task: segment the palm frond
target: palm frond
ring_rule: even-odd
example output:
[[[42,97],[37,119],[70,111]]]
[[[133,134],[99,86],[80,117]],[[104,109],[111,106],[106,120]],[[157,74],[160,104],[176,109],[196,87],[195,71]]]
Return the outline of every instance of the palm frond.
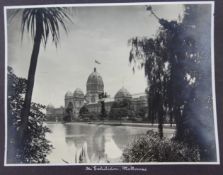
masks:
[[[52,38],[52,42],[57,46],[60,39],[60,27],[62,27],[67,34],[68,31],[66,25],[66,21],[72,21],[67,12],[67,8],[62,8],[59,7],[55,8],[42,8],[24,9],[22,15],[22,22],[21,24],[22,38],[25,31],[25,30],[30,33],[33,40],[39,31],[38,36],[40,36],[44,46],[45,47],[47,43],[50,34]],[[37,26],[39,30],[37,32]]]

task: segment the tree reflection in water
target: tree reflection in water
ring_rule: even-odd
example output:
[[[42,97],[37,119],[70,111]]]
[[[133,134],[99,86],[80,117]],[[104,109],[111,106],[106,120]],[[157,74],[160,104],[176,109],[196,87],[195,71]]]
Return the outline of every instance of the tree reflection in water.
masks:
[[[72,126],[67,126],[65,140],[68,145],[74,145],[75,149],[75,163],[87,163],[91,162],[98,163],[107,163],[115,160],[117,162],[120,158],[122,154],[122,150],[118,147],[113,138],[113,130],[110,128],[106,128],[102,126],[97,126],[97,129],[92,133],[92,137],[87,137],[90,135],[84,135],[80,133],[85,133],[87,132],[82,130],[83,128],[79,130],[76,130],[75,135],[71,135]]]
[[[145,134],[149,128],[147,127],[118,126],[102,125],[82,123],[69,123],[65,124],[56,123],[52,124],[47,124],[50,129],[51,129],[52,133],[47,135],[47,139],[50,140],[54,148],[48,156],[48,160],[53,164],[57,163],[61,164],[62,163],[105,163],[109,162],[113,163],[117,163],[121,161],[122,150],[130,143],[133,138],[138,135]],[[172,135],[174,131],[173,129],[166,129],[165,131],[168,135]]]

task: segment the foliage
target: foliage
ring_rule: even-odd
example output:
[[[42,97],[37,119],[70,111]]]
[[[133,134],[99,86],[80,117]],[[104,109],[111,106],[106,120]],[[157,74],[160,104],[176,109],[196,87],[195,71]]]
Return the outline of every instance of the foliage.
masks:
[[[103,100],[99,103],[101,103],[101,108],[100,119],[103,120],[105,119],[107,115],[105,107],[105,102]]]
[[[21,24],[22,30],[22,36],[25,30],[26,30],[30,33],[33,40],[37,33],[36,33],[38,28],[39,28],[40,36],[42,43],[43,41],[44,46],[46,46],[50,33],[52,37],[52,42],[57,46],[58,43],[60,39],[60,33],[59,26],[63,26],[62,27],[67,33],[67,28],[65,24],[66,19],[67,20],[71,21],[71,20],[67,13],[67,9],[63,7],[55,7],[51,8],[36,8],[24,9],[22,13],[22,26]]]
[[[80,108],[79,114],[82,115],[90,113],[89,112],[88,108],[84,105],[84,106]]]
[[[90,112],[89,113],[87,116],[91,121],[94,120],[100,120],[100,114],[96,112],[92,112],[94,111]]]
[[[79,112],[80,116],[79,119],[83,121],[88,121],[101,120],[100,113],[92,111],[89,111],[86,106],[83,106],[80,110],[80,114]]]
[[[31,110],[29,114],[28,130],[26,140],[24,139],[25,145],[22,150],[19,149],[18,144],[19,140],[18,139],[18,131],[21,125],[21,115],[20,117],[22,107],[24,102],[24,96],[26,87],[27,79],[17,77],[13,72],[12,68],[8,66],[8,126],[8,161],[11,163],[47,163],[46,155],[50,152],[52,146],[49,142],[45,137],[46,133],[51,131],[44,125],[45,115],[43,111],[46,107],[37,103],[31,103]]]
[[[63,121],[66,122],[71,122],[72,118],[70,114],[66,114],[63,118]]]
[[[104,99],[107,98],[108,94],[107,96],[107,93],[103,93],[105,92],[101,93],[98,95],[100,100],[101,106],[101,111],[100,116],[101,120],[104,120],[107,116],[106,110],[105,107],[105,103]]]
[[[200,161],[200,156],[198,148],[189,146],[182,142],[178,142],[167,138],[160,139],[159,134],[151,130],[149,131],[148,131],[146,135],[139,136],[139,137],[134,139],[132,143],[125,148],[123,152],[123,162],[189,162],[195,162]]]
[[[113,108],[110,110],[109,117],[110,115],[110,119],[116,120],[120,120],[125,117],[128,117],[128,110],[125,108]]]
[[[131,108],[131,101],[127,99],[122,99],[124,100],[118,101],[113,102],[112,107],[111,105],[111,109],[109,113],[109,118],[115,120],[120,120],[125,117],[128,117],[130,120],[134,115],[134,113],[132,109]]]
[[[91,111],[90,113],[88,109],[84,104],[84,106],[80,108],[79,113],[79,119],[86,121],[88,121],[92,119],[94,117],[90,117],[92,116]]]
[[[191,78],[190,78],[189,82],[194,79],[195,81],[193,91],[187,91],[186,87],[184,91],[188,92],[188,102],[185,106],[183,115],[184,121],[184,131],[186,134],[186,141],[198,144],[200,147],[201,153],[201,157],[203,161],[215,161],[216,159],[215,130],[213,110],[212,89],[212,79],[211,60],[212,62],[211,54],[214,50],[211,49],[211,18],[212,14],[210,5],[204,5],[200,6],[192,5],[185,5],[185,15],[183,21],[184,25],[188,26],[188,30],[184,32],[187,38],[193,38],[194,42],[188,50],[189,50],[186,54],[194,61],[189,64],[185,64],[185,67],[192,67],[192,71],[189,73]]]
[[[153,123],[155,118],[157,118],[159,123],[159,129],[160,137],[163,138],[163,130],[162,126],[163,122],[163,116],[167,114],[168,107],[166,102],[167,96],[166,90],[167,82],[169,75],[167,57],[166,47],[163,47],[164,42],[166,36],[164,31],[161,31],[155,39],[149,39],[145,38],[141,39],[136,37],[130,40],[132,47],[129,59],[132,63],[136,58],[140,61],[136,63],[139,64],[141,68],[145,67],[145,74],[147,78],[149,86],[148,97],[148,101],[149,117]]]
[[[148,101],[149,119],[153,121],[157,118],[159,125],[159,132],[161,139],[163,135],[162,127],[165,116],[170,116],[170,121],[176,121],[176,140],[183,141],[191,145],[199,145],[201,151],[202,160],[206,159],[211,160],[215,159],[215,148],[209,146],[214,143],[214,134],[213,114],[211,102],[211,75],[210,24],[210,6],[206,5],[201,6],[195,5],[185,5],[185,14],[182,22],[176,21],[169,21],[155,17],[160,22],[160,28],[155,38],[137,37],[130,39],[131,49],[129,59],[134,64],[133,71],[136,67],[145,69],[145,74],[148,81]],[[149,10],[155,15],[150,6]],[[205,133],[211,133],[208,137]]]
[[[141,108],[137,109],[136,114],[138,116],[144,120],[146,120],[147,108],[145,107],[139,107]]]
[[[72,103],[69,103],[66,109],[65,110],[65,116],[63,117],[63,121],[66,122],[71,122],[72,121],[73,113],[73,107]]]

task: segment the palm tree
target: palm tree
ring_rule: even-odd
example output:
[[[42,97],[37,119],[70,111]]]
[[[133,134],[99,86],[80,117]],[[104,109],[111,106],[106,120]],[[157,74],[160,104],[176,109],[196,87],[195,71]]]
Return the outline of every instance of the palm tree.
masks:
[[[67,29],[65,24],[65,20],[70,20],[66,8],[62,8],[56,7],[58,8],[36,8],[24,9],[22,12],[22,23],[21,27],[22,37],[25,31],[25,30],[30,33],[33,39],[33,48],[31,56],[30,65],[28,75],[27,85],[24,103],[23,107],[21,111],[21,126],[19,132],[19,138],[21,143],[18,145],[23,147],[25,141],[28,122],[28,115],[29,117],[31,103],[34,84],[37,64],[40,47],[42,43],[45,48],[47,43],[50,34],[51,35],[52,41],[56,47],[60,39],[60,25],[67,33]]]

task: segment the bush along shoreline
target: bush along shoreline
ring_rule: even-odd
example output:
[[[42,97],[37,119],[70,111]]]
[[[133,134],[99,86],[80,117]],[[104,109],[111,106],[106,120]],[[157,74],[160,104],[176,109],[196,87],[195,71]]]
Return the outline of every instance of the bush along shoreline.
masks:
[[[147,133],[141,136],[135,138],[124,150],[122,156],[122,161],[125,162],[198,162],[201,160],[200,157],[200,152],[198,146],[190,146],[185,143],[176,141],[174,138],[170,139],[163,137],[161,140],[158,133],[151,130],[150,129]]]

